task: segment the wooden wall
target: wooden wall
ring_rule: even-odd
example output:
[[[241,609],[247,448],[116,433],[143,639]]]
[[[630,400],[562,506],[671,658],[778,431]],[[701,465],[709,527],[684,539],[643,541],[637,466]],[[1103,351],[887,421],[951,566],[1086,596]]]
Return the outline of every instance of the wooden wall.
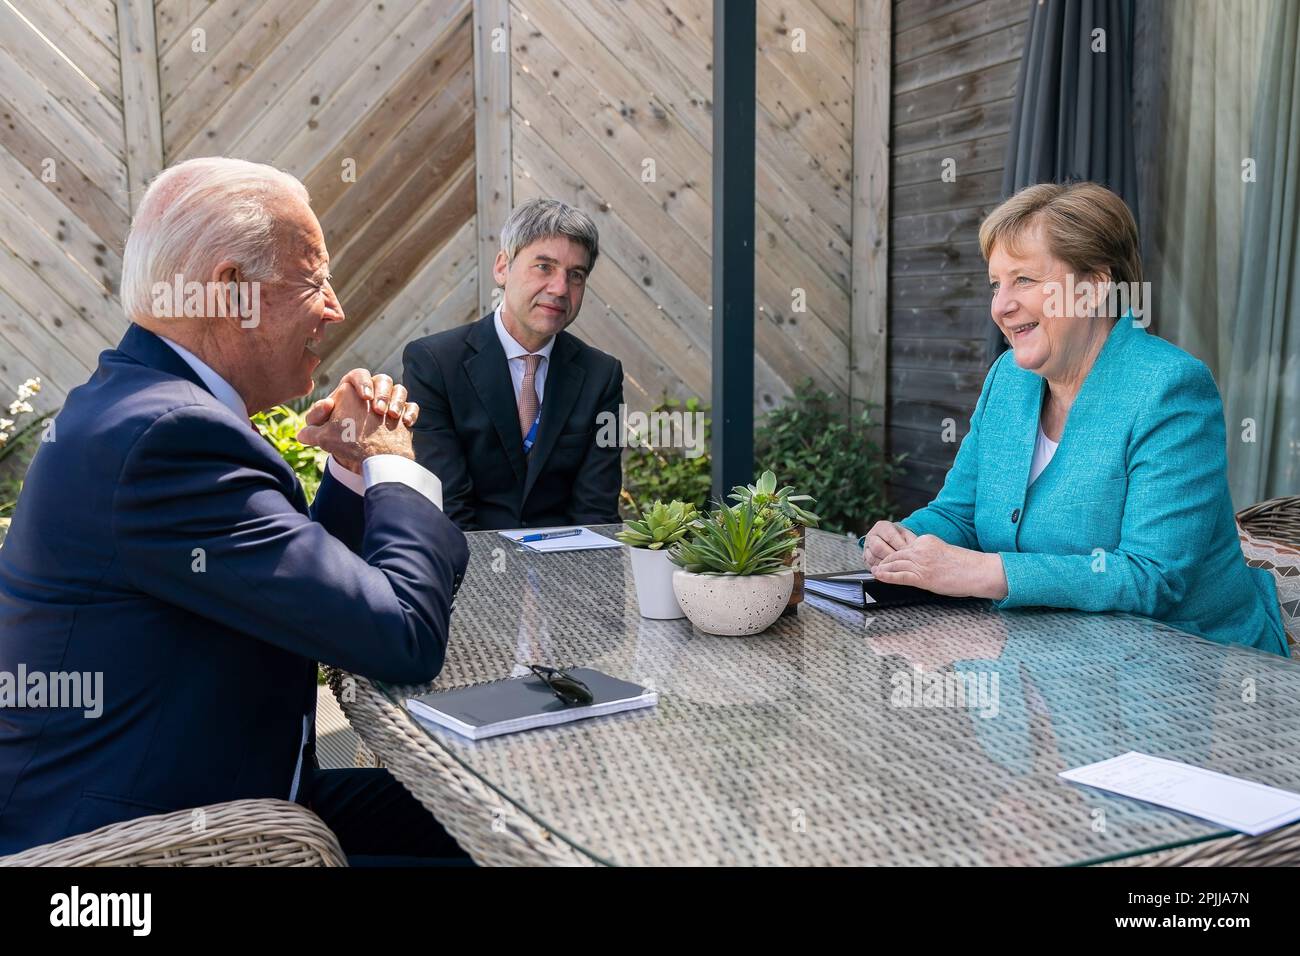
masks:
[[[512,0],[510,9],[512,127],[515,201],[542,194],[560,197],[592,214],[601,232],[602,252],[574,332],[624,359],[628,404],[647,408],[664,392],[708,396],[710,377],[712,3],[708,0]],[[852,216],[854,3],[850,0],[765,0],[758,4],[756,282],[757,326],[756,409],[770,408],[806,377],[838,395],[848,394]],[[806,300],[806,311],[795,311],[796,298]]]
[[[129,224],[128,159],[117,6],[109,0],[66,5],[48,0],[14,0],[0,4],[0,223],[0,396],[0,404],[7,406],[18,383],[39,375],[45,387],[33,402],[40,411],[59,407],[66,392],[86,379],[98,353],[116,343],[125,325],[117,298],[121,252]]]
[[[96,0],[76,4],[53,0],[13,0],[0,6],[0,118],[4,124],[0,171],[0,394],[33,374],[44,378],[41,407],[57,408],[67,390],[87,378],[99,352],[117,343],[125,324],[117,296],[122,248],[141,185],[162,167],[191,157],[221,154],[272,163],[305,181],[330,247],[335,283],[349,320],[331,336],[322,382],[359,363],[396,371],[405,340],[472,318],[476,312],[474,225],[474,117],[470,0]]]
[[[323,382],[357,364],[397,372],[406,340],[476,318],[482,300],[479,247],[491,245],[504,204],[543,194],[559,196],[590,212],[602,230],[602,252],[576,332],[625,360],[629,403],[646,408],[662,394],[709,394],[712,3],[707,0],[368,0],[13,0],[0,6],[0,216],[15,225],[0,233],[0,388],[41,373],[48,407],[86,377],[99,351],[115,342],[124,324],[115,293],[135,185],[151,166],[200,155],[229,154],[280,165],[306,181],[324,228],[348,321],[331,341]],[[987,294],[975,239],[978,222],[999,198],[1008,120],[1029,0],[893,0],[891,117],[887,131],[855,139],[855,34],[884,19],[871,0],[759,0],[758,15],[756,408],[769,409],[805,377],[838,395],[860,397],[853,347],[885,327],[853,316],[855,145],[889,142],[888,444],[911,459],[894,492],[904,511],[924,502],[938,489],[957,446],[942,434],[949,418],[959,441],[983,379]],[[496,89],[508,136],[475,137],[476,94]],[[506,30],[508,64],[483,59],[489,14]],[[156,86],[137,61],[156,51]],[[509,166],[485,171],[475,147]],[[956,161],[956,182],[940,181],[945,158]],[[485,193],[497,204],[479,221]],[[40,178],[52,158],[58,180]],[[139,18],[152,9],[152,37]]]
[[[894,0],[889,297],[889,448],[909,455],[903,476],[892,489],[900,517],[929,501],[938,490],[964,436],[987,369],[983,342],[990,318],[986,267],[977,245],[979,221],[1000,201],[1010,115],[1031,0]],[[943,160],[955,160],[955,181],[943,182]],[[957,426],[944,435],[948,419]]]
[[[472,78],[472,7],[469,0],[269,0],[259,4],[241,0],[156,0],[164,146],[167,164],[195,156],[222,154],[269,163],[301,177],[308,189],[331,253],[331,269],[347,321],[330,332],[318,386],[356,365],[399,371],[401,347],[410,338],[457,324],[474,314],[474,108]],[[205,31],[206,53],[193,53],[195,30]]]

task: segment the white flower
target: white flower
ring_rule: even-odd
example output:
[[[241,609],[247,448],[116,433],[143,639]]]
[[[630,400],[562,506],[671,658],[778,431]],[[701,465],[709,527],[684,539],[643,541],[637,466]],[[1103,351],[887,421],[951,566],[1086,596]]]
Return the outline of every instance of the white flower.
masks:
[[[0,418],[0,432],[6,431],[16,423],[13,420]]]
[[[9,436],[6,433],[0,432],[0,446],[3,446],[7,441]]]
[[[9,415],[15,415],[27,413],[32,413],[34,410],[31,404],[23,400],[19,399],[10,404],[8,411]]]

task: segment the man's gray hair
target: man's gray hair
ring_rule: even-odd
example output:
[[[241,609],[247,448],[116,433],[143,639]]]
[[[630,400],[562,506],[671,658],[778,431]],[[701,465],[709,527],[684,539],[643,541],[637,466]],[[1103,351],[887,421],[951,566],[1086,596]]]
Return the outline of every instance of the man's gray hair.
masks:
[[[588,272],[593,268],[598,255],[598,228],[587,214],[557,199],[545,198],[534,198],[521,203],[513,209],[501,231],[501,247],[506,252],[508,263],[513,261],[520,251],[536,241],[559,236],[571,240],[585,247],[589,253]]]
[[[227,157],[210,157],[188,160],[164,170],[151,182],[134,215],[122,259],[121,301],[128,319],[150,315],[154,283],[172,284],[178,274],[184,281],[209,282],[213,268],[227,260],[238,265],[245,281],[266,281],[279,279],[277,249],[280,239],[277,228],[290,200],[308,201],[307,189],[296,177],[270,166]]]

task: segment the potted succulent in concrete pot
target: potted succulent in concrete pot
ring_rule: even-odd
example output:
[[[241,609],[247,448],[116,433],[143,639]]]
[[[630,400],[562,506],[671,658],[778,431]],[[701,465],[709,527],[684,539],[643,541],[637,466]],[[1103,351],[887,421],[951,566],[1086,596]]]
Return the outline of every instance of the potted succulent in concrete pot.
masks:
[[[665,504],[657,500],[643,511],[641,519],[628,521],[624,529],[615,536],[628,546],[641,616],[654,619],[678,619],[685,616],[674,594],[672,577],[675,567],[669,560],[669,549],[684,537],[697,515],[694,505],[677,500]]]
[[[763,473],[755,483],[747,486],[735,486],[729,497],[738,502],[751,502],[761,521],[767,521],[772,514],[779,514],[787,519],[791,526],[790,534],[797,539],[797,545],[785,562],[794,570],[794,582],[785,613],[794,613],[804,594],[805,552],[805,528],[817,526],[820,520],[819,516],[800,506],[798,502],[817,503],[811,496],[804,494],[793,494],[793,486],[784,486],[778,489],[775,473],[769,469]]]
[[[686,537],[671,548],[670,559],[681,568],[673,573],[673,587],[681,607],[694,626],[707,634],[740,636],[758,633],[772,624],[785,610],[793,584],[793,571],[785,563],[797,544],[788,519],[776,512],[761,521],[752,504],[747,502],[732,507],[722,506],[692,525]]]

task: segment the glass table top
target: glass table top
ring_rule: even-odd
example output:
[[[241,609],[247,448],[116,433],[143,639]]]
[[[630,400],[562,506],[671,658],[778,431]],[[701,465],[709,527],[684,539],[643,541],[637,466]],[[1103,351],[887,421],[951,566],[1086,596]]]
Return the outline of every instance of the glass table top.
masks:
[[[762,634],[743,638],[704,635],[687,622],[641,619],[626,548],[538,555],[484,531],[470,534],[470,566],[456,602],[446,663],[435,690],[518,675],[520,663],[590,667],[655,688],[660,700],[655,708],[474,742],[421,722],[420,726],[473,774],[558,836],[600,861],[615,865],[766,864],[1060,865],[1099,862],[1228,834],[1213,824],[1062,781],[1057,772],[1134,750],[1300,791],[1300,665],[1249,648],[1220,646],[1139,616],[1039,609],[996,610],[988,601],[862,611],[813,597]],[[860,552],[851,540],[814,530],[807,539],[809,572],[860,568]],[[379,686],[395,703],[429,688]]]

